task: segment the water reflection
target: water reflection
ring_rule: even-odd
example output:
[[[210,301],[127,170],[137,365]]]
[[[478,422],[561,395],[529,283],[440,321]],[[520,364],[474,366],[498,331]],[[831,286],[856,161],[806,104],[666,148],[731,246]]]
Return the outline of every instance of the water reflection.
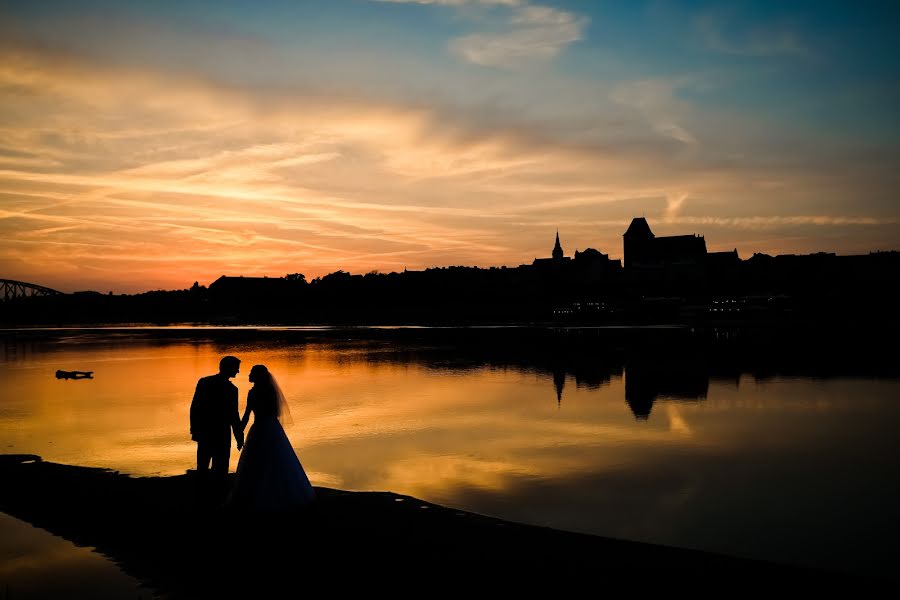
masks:
[[[0,583],[4,598],[27,599],[66,598],[118,599],[123,598],[148,599],[154,596],[148,589],[142,588],[137,580],[124,574],[116,565],[88,548],[77,546],[3,513],[0,513],[0,571]]]
[[[179,332],[64,332],[42,337],[6,336],[0,369],[4,394],[0,412],[8,452],[41,454],[48,460],[111,468],[137,474],[178,474],[194,464],[194,446],[188,434],[188,409],[196,379],[213,372],[222,354],[237,354],[246,365],[266,363],[284,387],[296,425],[287,431],[313,484],[349,489],[394,491],[461,508],[527,522],[626,538],[804,563],[870,568],[887,561],[885,545],[900,526],[900,491],[893,477],[900,454],[897,366],[854,345],[782,342],[727,337],[710,340],[683,331],[623,332],[583,331],[420,332],[195,331]],[[56,380],[55,370],[94,370],[94,380]],[[250,386],[244,371],[237,379],[242,409]]]
[[[689,362],[672,360],[667,362],[637,361],[628,365],[625,386],[625,400],[636,419],[645,420],[649,418],[655,401],[660,397],[683,401],[696,401],[705,400],[708,394],[710,377],[708,371],[701,365]]]

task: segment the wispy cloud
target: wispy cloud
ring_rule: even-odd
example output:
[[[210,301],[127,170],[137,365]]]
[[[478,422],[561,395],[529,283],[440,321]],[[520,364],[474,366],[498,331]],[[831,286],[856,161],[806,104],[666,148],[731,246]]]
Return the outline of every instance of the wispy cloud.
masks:
[[[612,99],[621,104],[634,108],[644,115],[652,127],[659,135],[676,140],[687,145],[692,145],[697,143],[695,136],[679,123],[679,115],[685,112],[683,104],[678,102],[674,96],[674,86],[671,82],[660,80],[641,80],[619,84],[615,87],[611,94]]]
[[[723,226],[762,230],[778,227],[806,225],[825,227],[838,227],[850,225],[869,226],[892,226],[900,224],[900,218],[881,218],[861,216],[802,215],[797,216],[764,216],[742,217],[716,217],[712,216],[698,217],[674,217],[670,222],[686,225],[710,225]]]
[[[740,56],[774,58],[781,57],[808,58],[812,56],[812,52],[797,33],[780,25],[755,25],[750,28],[741,26],[739,20],[721,12],[708,12],[697,17],[694,22],[696,32],[704,45],[711,50],[720,53]]]
[[[675,220],[680,213],[688,197],[688,193],[677,193],[666,198],[666,208],[664,214],[665,220],[670,222]]]
[[[900,230],[896,217],[878,218],[857,203],[884,190],[884,178],[867,157],[863,168],[837,153],[825,160],[813,151],[785,166],[796,152],[778,147],[779,131],[760,129],[757,136],[768,144],[751,148],[740,118],[703,112],[675,93],[684,83],[675,77],[613,83],[572,81],[550,71],[496,74],[469,67],[453,87],[476,88],[475,82],[491,82],[490,101],[433,95],[382,96],[360,85],[358,90],[321,88],[301,80],[281,84],[242,86],[194,73],[101,63],[75,55],[60,56],[37,47],[0,48],[0,140],[0,248],[5,276],[68,290],[92,287],[122,291],[184,287],[197,280],[207,284],[223,273],[276,276],[299,271],[312,278],[341,268],[355,272],[451,265],[516,265],[549,254],[556,225],[561,225],[566,251],[591,246],[619,257],[623,229],[632,216],[643,213],[673,232],[695,224],[718,234],[707,241],[735,246],[749,230],[761,241],[753,248],[777,254],[789,232],[795,235],[791,251],[818,250],[815,239],[801,234],[812,228],[865,228],[864,243],[883,248]],[[487,6],[502,13],[504,28],[565,26],[568,13],[519,2]]]
[[[588,17],[547,6],[531,4],[526,0],[377,0],[382,2],[428,4],[461,8],[477,6],[499,8],[505,11],[496,30],[488,32],[478,32],[455,39],[450,42],[450,49],[465,60],[476,65],[506,68],[518,68],[549,61],[556,57],[569,45],[583,38],[584,32],[590,21]]]
[[[452,6],[456,7],[476,5],[491,6],[519,6],[527,0],[374,0],[378,2],[393,3],[402,3],[431,5]]]

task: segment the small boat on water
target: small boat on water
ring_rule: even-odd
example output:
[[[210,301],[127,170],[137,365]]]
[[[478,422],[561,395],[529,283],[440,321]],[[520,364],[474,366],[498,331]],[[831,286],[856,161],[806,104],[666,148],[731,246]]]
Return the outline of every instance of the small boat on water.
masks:
[[[72,371],[56,370],[56,379],[93,379],[93,371]]]

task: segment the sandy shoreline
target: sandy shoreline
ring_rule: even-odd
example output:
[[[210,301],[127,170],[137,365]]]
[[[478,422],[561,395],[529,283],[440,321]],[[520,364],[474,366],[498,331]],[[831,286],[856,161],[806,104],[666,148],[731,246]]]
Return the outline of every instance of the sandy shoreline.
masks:
[[[387,585],[398,592],[414,581],[445,581],[450,585],[502,585],[504,589],[526,589],[536,584],[573,585],[614,580],[635,582],[648,575],[697,576],[706,582],[724,579],[758,582],[791,581],[801,584],[845,579],[840,575],[694,551],[611,539],[513,523],[440,506],[409,497],[386,492],[350,492],[317,487],[318,503],[302,514],[266,518],[198,510],[194,501],[192,476],[134,478],[106,470],[49,463],[31,455],[0,455],[0,510],[75,543],[92,546],[163,597],[239,596],[260,591],[261,580],[274,590],[302,584],[300,572],[342,581],[341,585]]]

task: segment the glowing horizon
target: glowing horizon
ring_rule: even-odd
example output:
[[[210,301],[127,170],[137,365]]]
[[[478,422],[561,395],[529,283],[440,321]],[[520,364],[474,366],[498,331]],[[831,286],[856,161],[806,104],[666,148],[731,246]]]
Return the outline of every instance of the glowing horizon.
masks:
[[[631,7],[597,7],[593,3],[514,0],[405,0],[219,6],[162,2],[141,8],[94,0],[77,7],[5,5],[0,10],[0,276],[67,291],[90,289],[129,293],[210,283],[222,275],[279,277],[299,271],[311,279],[340,269],[354,273],[450,266],[516,266],[549,255],[557,228],[567,255],[588,247],[621,259],[623,234],[633,216],[646,216],[656,235],[702,234],[710,251],[738,249],[740,255],[827,252],[854,254],[900,249],[898,146],[900,91],[892,79],[900,53],[889,29],[899,15],[889,3],[857,12],[838,3],[793,8],[736,4],[732,8],[659,2]]]

